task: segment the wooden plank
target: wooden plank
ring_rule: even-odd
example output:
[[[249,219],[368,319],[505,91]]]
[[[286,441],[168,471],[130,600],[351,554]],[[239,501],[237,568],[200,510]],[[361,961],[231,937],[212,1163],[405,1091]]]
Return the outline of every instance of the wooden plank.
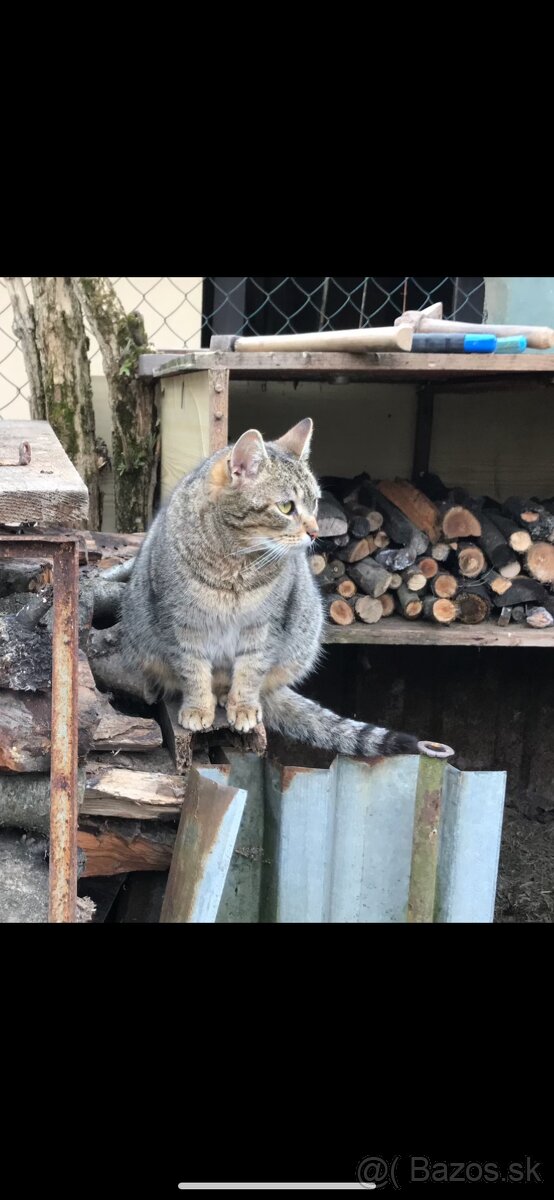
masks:
[[[554,354],[486,355],[424,354],[392,352],[353,354],[312,352],[294,353],[272,352],[243,354],[231,352],[205,350],[186,353],[154,371],[155,375],[164,379],[187,372],[230,369],[232,378],[272,377],[289,378],[315,373],[323,376],[348,374],[364,378],[381,378],[385,376],[390,379],[471,377],[480,378],[554,374]]]
[[[0,460],[4,462],[17,462],[20,442],[27,440],[31,447],[31,461],[25,466],[0,466],[0,524],[19,524],[25,522],[38,522],[47,527],[58,524],[77,529],[88,518],[88,490],[48,422],[4,420],[0,426]]]
[[[369,643],[395,645],[460,646],[491,646],[554,647],[554,632],[550,629],[535,629],[513,625],[505,629],[488,620],[477,626],[467,626],[456,623],[447,627],[436,627],[422,621],[408,621],[401,617],[391,617],[374,625],[353,625],[346,628],[328,625],[323,638],[324,643],[361,644]]]
[[[213,374],[207,371],[197,374],[163,378],[161,382],[161,438],[162,448],[161,471],[161,499],[164,504],[178,482],[210,454],[210,380]]]

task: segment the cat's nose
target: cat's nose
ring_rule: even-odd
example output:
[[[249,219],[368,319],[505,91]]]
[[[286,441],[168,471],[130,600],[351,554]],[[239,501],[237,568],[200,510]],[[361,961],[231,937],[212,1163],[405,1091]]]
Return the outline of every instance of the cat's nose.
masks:
[[[319,533],[319,529],[315,519],[311,519],[310,521],[306,523],[306,531],[313,540],[317,538]]]

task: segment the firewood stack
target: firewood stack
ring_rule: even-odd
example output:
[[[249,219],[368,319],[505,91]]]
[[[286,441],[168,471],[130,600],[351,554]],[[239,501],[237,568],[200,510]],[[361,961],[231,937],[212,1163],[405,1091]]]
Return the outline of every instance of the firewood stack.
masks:
[[[225,747],[265,751],[265,732],[262,725],[244,737],[227,729],[224,711],[219,710],[213,731],[200,735],[189,734],[177,724],[177,703],[163,702],[152,708],[143,701],[141,680],[132,678],[119,657],[117,624],[124,583],[106,578],[103,572],[135,556],[144,536],[86,533],[80,534],[78,747],[79,753],[79,878],[127,874],[132,871],[162,871],[169,868],[189,766],[224,762]],[[13,860],[12,831],[17,829],[28,868],[37,871],[38,914],[44,909],[44,853],[49,827],[50,717],[52,599],[51,570],[47,563],[4,559],[0,561],[0,848]],[[0,922],[11,919],[1,902]]]
[[[541,629],[554,624],[554,501],[511,497],[502,503],[485,496],[474,499],[462,489],[448,490],[436,476],[426,476],[419,489],[403,479],[374,482],[365,474],[352,479],[327,477],[318,512],[320,536],[310,563],[324,593],[329,621],[345,627],[357,621],[373,624],[396,613],[408,620],[425,619],[445,626],[457,621],[475,625],[488,619],[506,626],[511,620]]]

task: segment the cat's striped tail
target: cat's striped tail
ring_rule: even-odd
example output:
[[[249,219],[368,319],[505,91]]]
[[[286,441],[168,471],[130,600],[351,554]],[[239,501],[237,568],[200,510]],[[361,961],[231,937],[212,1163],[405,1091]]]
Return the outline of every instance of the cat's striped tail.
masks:
[[[285,686],[263,696],[262,701],[264,722],[268,728],[292,738],[336,753],[364,757],[422,753],[422,745],[414,735],[393,732],[383,728],[341,717]]]

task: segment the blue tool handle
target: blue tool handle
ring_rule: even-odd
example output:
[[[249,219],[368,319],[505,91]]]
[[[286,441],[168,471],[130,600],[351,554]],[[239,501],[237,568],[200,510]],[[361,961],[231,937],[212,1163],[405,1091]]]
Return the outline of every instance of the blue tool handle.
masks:
[[[497,344],[496,353],[520,353],[525,351],[527,347],[527,339],[523,336],[513,336],[497,338]]]
[[[412,344],[412,352],[435,353],[450,353],[485,352],[490,353],[495,351],[497,344],[496,336],[488,334],[438,333],[420,334],[414,333]]]

